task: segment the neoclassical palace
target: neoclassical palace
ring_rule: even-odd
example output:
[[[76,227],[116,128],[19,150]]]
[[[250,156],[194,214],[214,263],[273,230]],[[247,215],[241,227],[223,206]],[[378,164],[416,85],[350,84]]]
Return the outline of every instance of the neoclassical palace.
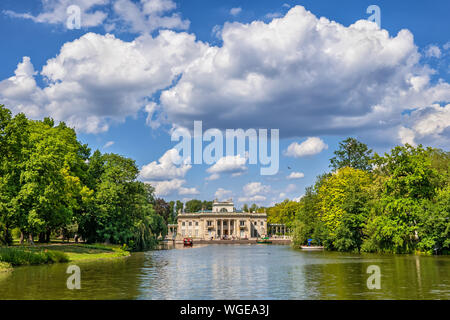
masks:
[[[169,225],[169,232],[168,237],[174,239],[181,239],[185,237],[191,237],[195,239],[207,240],[216,239],[252,239],[266,236],[268,231],[267,220],[267,213],[261,213],[236,211],[232,199],[221,202],[216,199],[213,201],[212,210],[203,210],[193,213],[180,212],[178,215],[178,224],[173,225]]]

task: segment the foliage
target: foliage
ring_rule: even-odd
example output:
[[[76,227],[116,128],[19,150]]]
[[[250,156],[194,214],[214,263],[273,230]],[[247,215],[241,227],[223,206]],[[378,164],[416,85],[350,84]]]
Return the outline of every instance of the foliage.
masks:
[[[11,230],[18,228],[23,237],[31,242],[35,236],[39,236],[39,242],[49,242],[51,235],[61,235],[65,237],[79,235],[88,243],[101,242],[117,244],[125,244],[136,250],[151,249],[155,244],[158,236],[164,236],[167,231],[166,223],[171,215],[166,202],[161,199],[154,200],[154,187],[136,180],[139,171],[134,161],[116,154],[102,154],[97,150],[92,155],[88,147],[78,141],[75,131],[61,122],[57,126],[50,117],[40,121],[28,120],[22,113],[13,117],[7,108],[0,106],[0,244],[12,244]],[[163,207],[163,212],[155,213],[155,208]]]
[[[354,138],[348,138],[339,143],[339,149],[334,152],[335,156],[330,161],[330,167],[335,171],[342,168],[346,167],[350,167],[356,169],[367,171],[371,171],[371,158],[372,150],[368,148],[366,144],[360,142]]]
[[[7,248],[0,248],[0,261],[9,263],[14,266],[27,265],[47,264],[52,263],[64,262],[68,262],[69,260],[66,254],[62,252],[57,251],[45,250],[40,250],[38,251],[20,248],[9,247]]]
[[[369,162],[369,149],[359,143],[351,142],[360,150],[359,154],[366,155],[360,164],[345,147],[349,143],[349,138],[340,144],[342,152],[336,152],[337,156],[332,159],[333,174],[327,174],[319,176],[315,185],[307,188],[295,213],[283,221],[292,220],[294,246],[304,245],[309,238],[315,243],[324,245],[329,250],[404,253],[409,253],[417,251],[432,253],[448,253],[450,249],[450,202],[449,179],[450,157],[448,152],[419,146],[415,147],[408,145],[395,147],[383,156],[375,154]],[[281,210],[279,204],[269,209],[269,217],[275,221],[288,213]]]

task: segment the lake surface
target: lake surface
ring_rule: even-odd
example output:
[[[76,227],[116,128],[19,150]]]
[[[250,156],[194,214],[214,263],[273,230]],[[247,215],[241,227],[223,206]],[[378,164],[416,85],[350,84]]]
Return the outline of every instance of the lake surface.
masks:
[[[369,254],[360,255],[321,251],[317,252],[307,252],[293,249],[289,246],[269,245],[206,245],[186,248],[137,253],[128,258],[109,261],[77,263],[81,270],[81,290],[67,290],[66,282],[69,275],[66,271],[69,264],[58,264],[46,266],[21,267],[8,274],[0,274],[0,299],[450,299],[450,256],[381,255]],[[381,289],[368,289],[367,280],[369,276],[366,269],[371,265],[379,266],[381,273]]]

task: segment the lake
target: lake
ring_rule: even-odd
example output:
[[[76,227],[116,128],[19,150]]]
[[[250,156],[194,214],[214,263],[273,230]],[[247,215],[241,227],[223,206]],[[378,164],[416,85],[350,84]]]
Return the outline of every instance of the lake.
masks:
[[[59,264],[16,268],[12,273],[0,274],[0,299],[450,299],[450,256],[385,255],[373,254],[353,254],[321,251],[309,252],[293,249],[289,246],[273,245],[199,245],[192,248],[178,247],[174,249],[132,254],[129,258],[105,261],[77,263],[81,270],[81,290],[69,290],[66,286],[67,279],[70,275],[65,273],[69,264]],[[381,276],[380,281],[381,289],[368,289],[367,282],[368,277],[367,268],[373,264],[380,268]]]

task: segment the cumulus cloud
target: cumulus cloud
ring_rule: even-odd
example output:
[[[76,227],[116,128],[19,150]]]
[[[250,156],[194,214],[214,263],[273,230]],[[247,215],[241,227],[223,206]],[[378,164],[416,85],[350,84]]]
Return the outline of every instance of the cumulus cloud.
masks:
[[[108,130],[111,124],[120,122],[144,109],[148,114],[147,123],[156,130],[163,120],[178,127],[191,127],[192,121],[202,119],[204,128],[280,128],[281,137],[304,137],[331,134],[347,135],[356,132],[390,139],[394,136],[385,132],[398,132],[400,127],[410,128],[401,113],[406,109],[418,109],[427,107],[438,101],[450,101],[450,85],[443,80],[433,83],[429,79],[435,71],[419,63],[421,56],[410,32],[404,29],[394,36],[363,19],[347,27],[325,18],[318,18],[299,5],[290,9],[287,14],[270,22],[256,21],[249,23],[226,23],[220,33],[223,43],[220,47],[196,41],[195,36],[184,33],[164,30],[157,36],[141,36],[132,41],[123,41],[111,35],[101,35],[89,33],[74,41],[66,43],[56,57],[49,60],[40,73],[48,83],[43,89],[36,85],[34,68],[29,58],[24,57],[13,76],[0,82],[0,103],[4,103],[15,112],[23,111],[32,118],[50,115],[57,120],[63,120],[80,131],[95,133]],[[145,0],[132,3],[144,17],[129,27],[136,31],[148,28],[146,17],[153,15],[168,16],[176,8],[172,0]],[[126,12],[133,13],[128,0],[118,0],[118,10],[124,4],[121,21],[125,21]],[[153,95],[162,91],[159,102],[155,104]]]
[[[139,4],[129,0],[115,0],[113,7],[115,14],[119,16],[121,22],[125,24],[130,31],[138,33],[147,33],[161,28],[168,29],[175,29],[184,30],[189,28],[190,22],[191,21],[182,19],[179,13],[168,14],[177,7],[176,3],[171,0],[141,0]]]
[[[183,179],[171,179],[173,180],[155,181],[144,181],[151,185],[155,188],[155,194],[158,196],[168,196],[177,194],[180,195],[192,195],[201,193],[195,188],[187,188],[182,186],[187,182]]]
[[[235,156],[226,156],[219,159],[216,163],[206,170],[209,173],[212,175],[206,179],[210,180],[215,180],[219,178],[221,173],[230,173],[233,177],[241,175],[247,171],[247,165],[246,167],[247,158],[239,154]]]
[[[220,201],[222,201],[228,199],[232,196],[232,192],[231,190],[227,190],[222,188],[218,188],[216,192],[215,193],[215,197]]]
[[[183,162],[178,150],[174,149],[169,149],[158,161],[154,161],[142,167],[139,178],[147,183],[151,184],[155,189],[155,194],[158,196],[166,196],[174,194],[183,195],[192,195],[199,194],[199,191],[193,187],[185,187],[186,180],[183,179],[192,167],[187,161],[187,159]],[[180,165],[176,165],[173,163],[181,163]]]
[[[317,137],[310,137],[301,143],[294,142],[290,144],[284,154],[287,156],[300,158],[301,157],[316,155],[317,154],[328,148],[328,147],[323,140]]]
[[[162,92],[160,101],[169,121],[187,127],[196,119],[203,119],[203,127],[224,129],[233,127],[252,128],[281,128],[280,133],[283,137],[314,136],[325,134],[351,134],[357,132],[381,131],[400,125],[402,110],[429,105],[435,101],[447,101],[450,95],[449,85],[445,81],[432,85],[429,77],[434,71],[420,64],[420,54],[414,42],[413,35],[407,30],[401,30],[396,36],[391,36],[372,22],[361,20],[347,27],[325,18],[318,18],[299,5],[290,9],[286,15],[267,23],[258,20],[247,24],[234,22],[225,24],[221,32],[223,43],[221,47],[212,46],[194,61],[184,73],[176,85]]]
[[[103,6],[109,4],[110,0],[41,0],[43,11],[37,15],[33,15],[29,13],[19,13],[9,10],[4,10],[3,13],[11,17],[18,18],[29,19],[37,23],[57,24],[61,24],[65,25],[69,16],[67,10],[70,6],[75,5],[79,7],[81,16],[80,17],[81,27],[94,27],[103,23],[109,14],[104,10],[94,9],[94,7]]]
[[[185,177],[186,174],[192,167],[187,160],[180,165],[181,166],[177,166],[173,163],[182,163],[182,158],[179,153],[177,149],[169,149],[158,161],[154,161],[148,164],[143,166],[140,172],[141,178],[145,180],[166,180]]]
[[[29,19],[37,23],[41,23],[66,25],[68,19],[70,15],[67,11],[70,6],[76,6],[80,8],[80,19],[81,27],[87,28],[103,25],[107,32],[117,29],[139,33],[148,33],[158,29],[173,29],[184,30],[189,28],[190,21],[182,18],[179,12],[172,13],[177,7],[176,3],[172,0],[140,0],[139,2],[128,0],[42,0],[42,12],[37,15],[33,15],[29,13],[19,13],[9,10],[4,10],[3,13],[14,18],[18,18]]]
[[[433,57],[434,58],[440,58],[441,56],[441,51],[438,46],[434,45],[430,45],[425,51],[425,56],[429,58]]]
[[[260,182],[253,182],[246,184],[243,188],[243,196],[238,198],[238,202],[242,203],[246,202],[261,203],[267,200],[267,195],[271,190],[270,186],[264,185]]]
[[[305,176],[304,173],[300,172],[294,172],[290,173],[287,177],[287,179],[300,179],[304,177]]]
[[[408,143],[415,146],[418,143],[439,145],[443,147],[447,146],[450,142],[450,104],[443,106],[436,104],[428,107],[419,108],[413,111],[408,115],[406,117],[405,123],[407,126],[400,127],[398,134],[399,138],[402,143]]]
[[[76,40],[66,43],[56,57],[47,61],[41,72],[48,84],[44,89],[36,85],[34,68],[28,57],[24,57],[23,62],[18,65],[15,76],[0,82],[0,101],[15,112],[24,111],[29,117],[51,116],[56,120],[62,120],[79,131],[94,133],[107,131],[111,123],[123,122],[128,116],[135,116],[143,106],[152,106],[147,97],[170,85],[175,78],[180,75],[190,62],[201,52],[207,49],[206,45],[196,41],[193,35],[164,30],[156,38],[149,35],[142,36],[130,42],[123,41],[110,34],[102,35],[88,33]],[[147,112],[154,112],[156,107],[148,107]]]

